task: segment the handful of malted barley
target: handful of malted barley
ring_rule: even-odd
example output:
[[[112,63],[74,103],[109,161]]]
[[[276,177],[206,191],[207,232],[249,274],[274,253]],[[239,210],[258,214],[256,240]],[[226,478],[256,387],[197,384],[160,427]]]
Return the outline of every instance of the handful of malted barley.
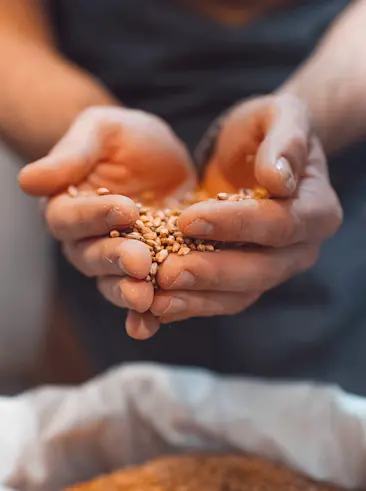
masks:
[[[214,241],[195,239],[183,236],[178,227],[178,218],[186,207],[209,198],[203,191],[197,191],[186,196],[184,202],[179,202],[171,200],[169,203],[169,208],[160,208],[153,206],[149,206],[137,203],[139,211],[139,218],[131,229],[124,231],[112,230],[109,236],[113,238],[122,237],[140,241],[146,244],[150,250],[152,259],[152,265],[150,270],[150,274],[146,277],[146,281],[151,281],[155,288],[158,288],[156,278],[159,267],[167,258],[171,253],[175,253],[181,256],[186,255],[192,251],[206,252],[213,252],[218,251],[218,242]],[[222,201],[226,200],[233,201],[240,201],[248,199],[263,199],[268,198],[268,193],[262,188],[257,188],[253,190],[242,189],[236,194],[218,193],[216,199]],[[95,193],[101,196],[109,194],[108,189],[104,188],[97,189]],[[69,188],[68,192],[71,197],[76,197],[75,188]]]
[[[127,231],[120,232],[115,230],[110,233],[111,237],[119,236],[144,242],[150,249],[152,260],[152,266],[146,280],[152,282],[155,287],[157,287],[156,276],[158,272],[159,265],[165,261],[170,253],[175,253],[179,255],[185,255],[193,250],[214,252],[216,243],[211,241],[194,240],[184,236],[179,230],[177,223],[179,215],[182,213],[182,208],[175,207],[174,209],[149,207],[138,203],[140,216],[133,228]]]

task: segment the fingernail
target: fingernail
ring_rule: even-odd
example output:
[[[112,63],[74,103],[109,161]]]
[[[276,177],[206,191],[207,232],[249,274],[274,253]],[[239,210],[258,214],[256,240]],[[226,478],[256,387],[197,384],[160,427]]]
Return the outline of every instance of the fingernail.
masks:
[[[111,228],[119,226],[131,225],[131,216],[129,216],[123,212],[122,212],[120,208],[116,206],[112,206],[108,212],[105,219],[107,225]]]
[[[175,289],[180,288],[188,288],[192,287],[195,283],[195,278],[193,274],[187,271],[182,271],[179,275],[171,285],[170,288],[174,287]]]
[[[291,192],[295,191],[297,183],[296,184],[296,179],[293,172],[290,164],[286,158],[282,157],[281,158],[277,160],[276,165],[277,170],[278,170],[283,181],[288,190]]]
[[[154,316],[161,316],[167,314],[175,314],[183,312],[187,308],[187,303],[183,300],[179,298],[175,297],[157,297],[154,302],[153,311]]]
[[[210,223],[202,219],[197,219],[184,228],[184,233],[188,235],[196,236],[197,237],[208,236],[212,234],[214,230],[214,226]]]

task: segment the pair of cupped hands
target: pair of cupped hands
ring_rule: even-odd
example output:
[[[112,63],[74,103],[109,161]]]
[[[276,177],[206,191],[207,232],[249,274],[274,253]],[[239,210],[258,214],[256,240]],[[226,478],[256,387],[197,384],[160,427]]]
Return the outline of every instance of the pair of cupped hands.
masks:
[[[196,172],[186,149],[165,122],[153,115],[125,108],[101,107],[87,109],[76,120],[67,133],[46,157],[26,166],[20,173],[20,186],[29,194],[46,198],[45,215],[48,226],[54,237],[62,242],[66,257],[84,275],[96,278],[98,288],[104,297],[117,306],[129,309],[126,324],[127,331],[133,338],[146,339],[158,331],[160,325],[193,317],[235,314],[253,304],[263,293],[313,265],[317,258],[321,243],[335,232],[341,223],[342,213],[337,197],[329,182],[326,159],[320,143],[313,131],[306,107],[297,98],[284,94],[255,98],[236,105],[222,120],[209,154],[203,182],[207,192],[235,192],[238,188],[259,185],[267,189],[273,198],[268,200],[223,201],[211,200],[193,205],[186,209],[179,219],[179,227],[186,236],[220,241],[246,243],[250,246],[215,253],[193,252],[185,256],[171,254],[160,268],[157,279],[161,288],[155,294],[152,284],[145,281],[151,265],[150,251],[144,243],[123,238],[109,238],[110,230],[129,228],[138,219],[138,209],[131,198],[152,190],[158,197],[169,196],[180,197],[196,185]],[[66,191],[70,184],[84,191],[105,187],[116,194],[70,197]]]

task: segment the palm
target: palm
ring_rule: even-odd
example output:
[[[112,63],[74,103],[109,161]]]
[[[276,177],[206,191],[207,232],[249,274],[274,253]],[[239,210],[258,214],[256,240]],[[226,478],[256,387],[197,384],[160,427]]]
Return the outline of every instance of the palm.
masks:
[[[164,122],[158,118],[143,112],[117,108],[93,108],[85,112],[77,119],[68,132],[45,158],[30,166],[21,175],[21,184],[24,190],[31,194],[47,196],[63,191],[70,185],[75,185],[82,189],[106,187],[114,193],[123,194],[130,197],[139,197],[148,191],[153,193],[158,198],[173,194],[178,196],[182,193],[193,188],[195,184],[195,172],[185,147]]]
[[[93,188],[106,187],[115,193],[119,193],[131,197],[140,197],[148,193],[153,193],[158,198],[177,193],[183,189],[193,188],[195,178],[195,174],[187,153],[181,143],[165,134],[167,128],[157,125],[150,131],[137,131],[129,134],[127,139],[125,128],[118,124],[111,126],[106,125],[101,131],[99,139],[99,146],[93,154],[91,167],[84,180],[83,184]]]

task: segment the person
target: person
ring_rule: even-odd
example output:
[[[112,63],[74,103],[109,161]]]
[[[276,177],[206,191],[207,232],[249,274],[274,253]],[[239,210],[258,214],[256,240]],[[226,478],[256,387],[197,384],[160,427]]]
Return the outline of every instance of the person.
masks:
[[[37,0],[14,0],[2,6],[1,29],[1,53],[0,130],[4,140],[35,162],[22,170],[19,183],[27,193],[49,198],[45,213],[50,230],[61,243],[71,265],[58,254],[60,288],[71,306],[76,327],[97,373],[119,362],[148,361],[205,368],[219,373],[271,378],[304,379],[340,384],[345,390],[365,395],[366,281],[364,190],[366,185],[365,144],[352,145],[365,135],[366,98],[364,92],[366,68],[362,53],[365,40],[366,2],[328,1],[283,2],[276,0],[259,2],[177,1],[49,0],[44,10]],[[159,274],[160,291],[154,296],[150,285],[143,281],[151,262],[144,244],[105,237],[110,229],[127,227],[136,219],[137,210],[132,197],[152,189],[161,196],[181,193],[193,185],[196,175],[190,156],[213,121],[198,154],[206,188],[213,192],[255,182],[267,188],[274,198],[268,201],[212,204],[205,201],[186,210],[179,223],[186,235],[253,244],[246,249],[168,257]],[[85,190],[105,185],[116,195],[72,199],[63,192],[71,184]],[[340,228],[342,213],[337,195],[345,211],[345,223],[331,240],[325,241]],[[339,151],[327,167],[324,155]],[[254,165],[247,162],[251,154],[256,154]],[[124,332],[125,310],[129,309]]]

